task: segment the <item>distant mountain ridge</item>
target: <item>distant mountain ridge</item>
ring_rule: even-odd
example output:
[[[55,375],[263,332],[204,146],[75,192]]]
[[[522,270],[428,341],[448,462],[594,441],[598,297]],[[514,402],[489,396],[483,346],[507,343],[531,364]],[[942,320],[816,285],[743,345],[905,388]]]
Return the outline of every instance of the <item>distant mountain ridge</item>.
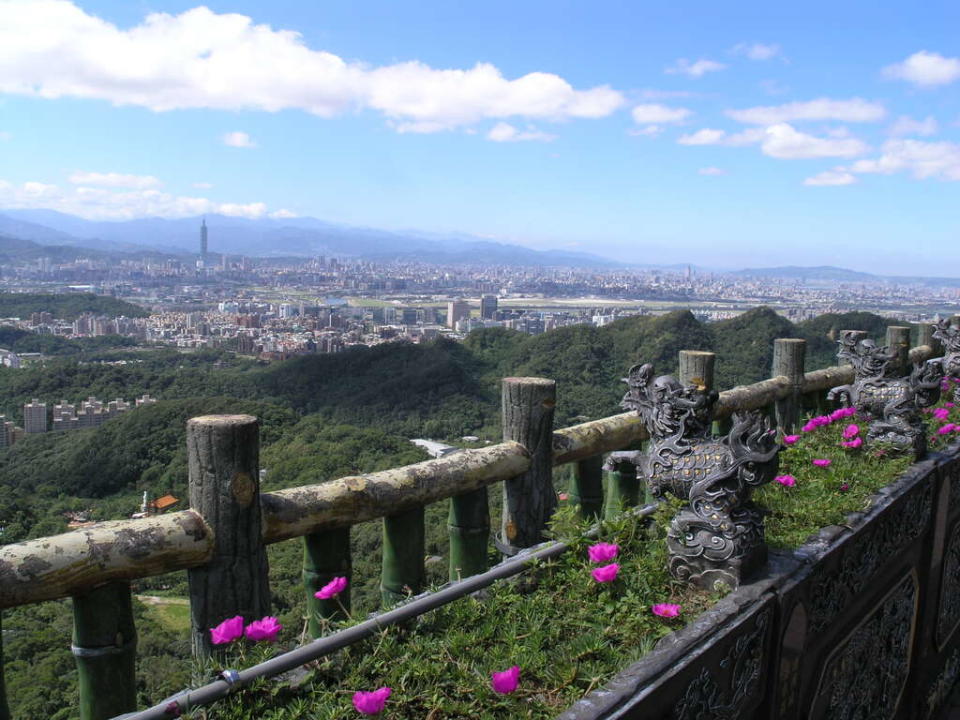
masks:
[[[426,258],[442,262],[515,265],[559,265],[591,267],[609,267],[620,263],[593,254],[556,250],[541,251],[462,235],[452,235],[437,239],[412,232],[398,232],[338,225],[313,218],[247,219],[213,214],[179,219],[146,218],[126,221],[91,221],[50,210],[1,210],[0,215],[0,233],[31,240],[37,243],[89,247],[96,249],[130,251],[145,247],[168,252],[195,254],[199,251],[201,219],[207,220],[210,252],[266,257],[329,255],[381,260]]]

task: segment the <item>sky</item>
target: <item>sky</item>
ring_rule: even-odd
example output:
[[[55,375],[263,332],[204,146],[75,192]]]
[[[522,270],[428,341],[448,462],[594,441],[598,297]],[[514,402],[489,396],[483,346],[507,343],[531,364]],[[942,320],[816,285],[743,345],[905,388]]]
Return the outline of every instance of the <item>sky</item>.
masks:
[[[960,226],[960,2],[808,1],[802,3],[488,0],[484,2],[369,0],[243,2],[0,0],[0,209],[47,208],[100,220],[223,214],[250,217],[310,216],[333,222],[388,229],[470,234],[531,247],[590,252],[634,263],[686,263],[715,268],[829,264],[889,274],[960,275],[955,253]]]

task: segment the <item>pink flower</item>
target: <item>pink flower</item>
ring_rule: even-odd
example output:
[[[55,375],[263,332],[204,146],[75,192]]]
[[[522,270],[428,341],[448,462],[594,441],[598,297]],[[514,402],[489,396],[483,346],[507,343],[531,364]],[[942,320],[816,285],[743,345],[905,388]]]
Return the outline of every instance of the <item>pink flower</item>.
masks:
[[[244,631],[244,622],[243,617],[239,615],[225,620],[215,627],[210,629],[211,642],[215,645],[226,644],[231,642],[241,637]]]
[[[596,563],[607,562],[617,557],[619,549],[618,545],[607,543],[598,543],[588,548],[588,555],[591,562]]]
[[[845,482],[840,485],[839,490],[841,492],[847,492],[849,489],[849,484]]]
[[[594,580],[599,583],[604,583],[613,582],[616,578],[620,568],[619,564],[615,563],[596,568],[591,571],[591,574]]]
[[[796,480],[794,476],[790,475],[782,475],[774,478],[774,481],[786,487],[792,487],[796,485]]]
[[[849,424],[844,430],[842,434],[844,439],[849,440],[855,437],[860,434],[860,429],[858,425],[854,424]]]
[[[515,665],[504,671],[491,673],[491,684],[493,691],[499,694],[508,694],[513,692],[517,689],[520,672],[520,667]]]
[[[336,577],[315,593],[315,598],[325,600],[334,598],[346,589],[348,582],[347,577]]]
[[[952,423],[947,423],[939,428],[937,431],[937,435],[945,435],[950,433],[954,431],[958,426]]]
[[[845,418],[850,417],[856,414],[856,407],[847,407],[845,408],[841,408],[832,412],[829,417],[833,420],[836,420]]]
[[[951,408],[955,407],[955,404],[952,402],[948,402],[944,403],[944,405],[945,408]]]
[[[787,435],[783,437],[783,443],[788,446],[794,445],[800,439],[800,435]]]
[[[561,501],[567,501],[569,497],[568,493],[560,492],[562,493],[558,493],[558,499]]]
[[[830,466],[832,461],[829,459],[814,459],[811,463],[815,466],[824,468]]]
[[[804,432],[812,432],[817,429],[818,426],[814,424],[812,420],[806,423],[801,429]]]
[[[390,687],[382,687],[378,689],[370,692],[358,691],[354,693],[352,700],[355,709],[362,714],[371,715],[377,714],[383,710],[387,700],[390,696],[392,691]]]
[[[948,419],[950,411],[946,408],[937,408],[933,410],[933,416],[939,420],[943,421]]]
[[[667,618],[676,618],[680,613],[682,608],[679,604],[659,603],[651,606],[652,613],[660,617]]]
[[[856,437],[855,439],[847,441],[842,441],[841,444],[844,448],[851,449],[856,449],[862,446],[863,441],[861,437]]]
[[[826,426],[832,423],[833,419],[831,416],[818,416],[813,418],[812,418],[811,422],[817,427],[821,427]]]
[[[940,388],[943,392],[949,390],[950,386],[950,380],[946,377],[944,377],[941,381]]]
[[[252,641],[257,642],[261,641],[272,642],[276,641],[277,636],[282,629],[282,625],[278,621],[276,617],[270,616],[266,616],[260,620],[251,622],[245,629],[244,633],[247,638]]]

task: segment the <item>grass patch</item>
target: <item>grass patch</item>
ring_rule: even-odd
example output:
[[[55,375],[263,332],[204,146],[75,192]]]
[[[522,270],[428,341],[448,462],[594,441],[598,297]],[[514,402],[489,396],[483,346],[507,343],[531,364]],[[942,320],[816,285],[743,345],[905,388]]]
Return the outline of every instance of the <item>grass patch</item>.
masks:
[[[145,601],[141,598],[137,598],[144,604],[146,611],[158,625],[170,631],[187,633],[190,629],[190,610],[188,598],[157,597],[152,601]]]

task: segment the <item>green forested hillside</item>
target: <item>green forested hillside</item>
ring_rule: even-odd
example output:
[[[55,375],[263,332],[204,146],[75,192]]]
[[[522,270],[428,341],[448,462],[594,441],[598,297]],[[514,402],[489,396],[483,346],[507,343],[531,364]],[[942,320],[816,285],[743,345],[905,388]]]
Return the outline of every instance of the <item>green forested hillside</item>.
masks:
[[[115,298],[85,293],[69,294],[11,293],[0,293],[0,317],[10,317],[27,318],[32,312],[50,312],[55,319],[72,320],[81,314],[88,312],[98,315],[136,317],[146,317],[149,313],[142,307]]]

